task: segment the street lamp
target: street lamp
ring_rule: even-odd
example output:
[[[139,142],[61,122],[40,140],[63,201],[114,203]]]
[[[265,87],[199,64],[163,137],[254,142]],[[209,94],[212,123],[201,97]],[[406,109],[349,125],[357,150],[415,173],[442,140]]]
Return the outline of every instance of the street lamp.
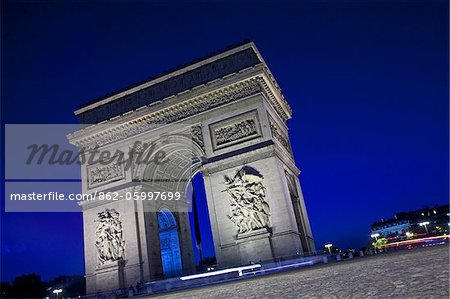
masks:
[[[57,289],[53,290],[53,293],[56,294],[56,298],[58,298],[59,293],[63,292],[62,291],[62,289]]]
[[[370,237],[375,238],[376,241],[377,239],[380,235],[379,233],[375,233],[370,235],[372,236]]]
[[[328,250],[331,255],[331,247],[334,245],[330,244],[327,244],[323,246],[328,249]]]
[[[427,234],[429,233],[428,230],[427,225],[429,224],[428,220],[427,222],[423,222],[419,223],[420,226],[424,226]]]

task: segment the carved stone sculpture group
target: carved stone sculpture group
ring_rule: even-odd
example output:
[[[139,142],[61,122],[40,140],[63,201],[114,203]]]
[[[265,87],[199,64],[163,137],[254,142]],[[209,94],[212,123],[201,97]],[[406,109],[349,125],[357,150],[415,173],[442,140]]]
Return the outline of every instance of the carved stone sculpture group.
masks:
[[[226,190],[229,194],[231,198],[231,212],[228,216],[231,221],[238,227],[238,233],[245,233],[250,231],[269,227],[270,208],[268,204],[265,200],[265,196],[266,188],[262,185],[263,176],[253,169],[247,166],[245,166],[237,172],[234,178],[225,177],[225,182],[227,186]]]
[[[217,145],[221,145],[230,142],[252,135],[257,134],[256,125],[254,119],[248,119],[232,125],[220,128],[215,130],[215,134],[217,142]]]
[[[98,218],[94,221],[97,223],[96,234],[97,239],[95,244],[97,248],[98,257],[98,261],[99,265],[103,264],[107,261],[116,261],[124,259],[125,245],[125,241],[123,240],[122,229],[122,224],[119,217],[119,214],[116,210],[107,209],[103,212],[98,213]]]
[[[89,172],[89,182],[90,186],[96,185],[99,184],[110,181],[123,176],[123,171],[122,167],[118,163],[114,162],[107,165],[102,165],[92,169]]]

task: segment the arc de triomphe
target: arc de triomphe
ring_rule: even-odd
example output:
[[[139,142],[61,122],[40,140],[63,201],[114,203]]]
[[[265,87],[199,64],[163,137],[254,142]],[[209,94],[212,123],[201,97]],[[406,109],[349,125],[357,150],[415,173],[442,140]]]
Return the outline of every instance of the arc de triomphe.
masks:
[[[217,263],[219,268],[290,256],[315,250],[309,222],[298,177],[299,171],[295,164],[289,140],[286,122],[291,116],[291,109],[261,55],[252,42],[245,42],[116,93],[88,103],[75,112],[82,124],[90,124],[68,136],[70,142],[84,152],[97,154],[98,158],[81,163],[83,193],[96,194],[96,200],[84,201],[81,205],[83,212],[86,280],[88,293],[121,288],[167,277],[195,272],[189,215],[190,203],[190,180],[195,173],[202,172]],[[165,198],[149,199],[158,192]],[[178,191],[181,199],[173,198]]]

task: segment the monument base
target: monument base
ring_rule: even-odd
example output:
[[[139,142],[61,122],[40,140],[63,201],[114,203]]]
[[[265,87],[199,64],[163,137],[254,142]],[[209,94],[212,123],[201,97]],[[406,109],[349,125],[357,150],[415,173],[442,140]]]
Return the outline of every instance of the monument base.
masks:
[[[266,228],[255,230],[246,233],[238,234],[236,238],[236,242],[239,249],[241,264],[257,263],[261,261],[266,261],[273,260],[273,252],[270,238],[272,234],[270,230]]]
[[[97,269],[92,275],[86,276],[87,286],[87,293],[100,292],[109,290],[114,289],[119,289],[124,287],[123,282],[123,273],[124,261],[115,261],[113,262],[106,262],[102,265],[97,268]]]

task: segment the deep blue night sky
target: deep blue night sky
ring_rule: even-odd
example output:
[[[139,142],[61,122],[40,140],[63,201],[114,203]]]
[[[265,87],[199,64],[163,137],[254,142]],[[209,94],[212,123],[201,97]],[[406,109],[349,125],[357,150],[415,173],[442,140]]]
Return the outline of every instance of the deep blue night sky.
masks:
[[[343,248],[365,246],[371,222],[401,211],[447,203],[449,198],[448,123],[449,119],[448,90],[448,4],[444,1],[403,2],[371,1],[365,4],[328,2],[303,4],[271,2],[220,2],[213,4],[176,3],[116,4],[77,2],[58,3],[2,1],[1,89],[2,123],[75,123],[74,110],[82,103],[248,38],[255,42],[278,81],[295,114],[288,124],[296,161],[302,172],[300,177],[317,248],[329,241]],[[5,213],[2,201],[1,226],[1,281],[10,280],[20,274],[36,272],[48,280],[60,274],[80,274],[84,273],[83,258],[82,213]]]

